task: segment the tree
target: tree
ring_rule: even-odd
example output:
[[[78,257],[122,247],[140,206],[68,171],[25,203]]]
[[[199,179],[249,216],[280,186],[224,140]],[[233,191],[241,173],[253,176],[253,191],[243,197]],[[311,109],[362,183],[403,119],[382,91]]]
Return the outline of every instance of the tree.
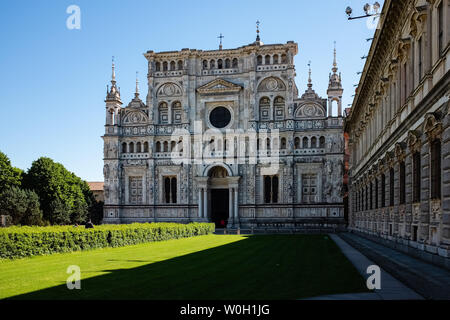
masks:
[[[9,158],[5,154],[0,151],[0,193],[12,186],[21,186],[23,171],[20,169],[16,168],[12,166]]]
[[[100,224],[103,218],[103,210],[104,202],[100,201],[95,201],[95,203],[90,207],[89,214],[89,218],[92,222],[94,224]]]
[[[0,213],[6,215],[10,216],[12,220],[12,224],[31,225],[42,225],[42,212],[40,208],[38,195],[34,192],[30,190],[24,190],[14,186],[12,186],[4,190],[0,195]]]
[[[54,162],[51,158],[41,157],[32,163],[32,165],[28,171],[24,176],[23,183],[25,187],[33,190],[38,194],[43,212],[44,219],[53,224],[83,223],[87,218],[89,208],[94,204],[94,197],[87,183],[73,173],[69,172],[62,164]]]

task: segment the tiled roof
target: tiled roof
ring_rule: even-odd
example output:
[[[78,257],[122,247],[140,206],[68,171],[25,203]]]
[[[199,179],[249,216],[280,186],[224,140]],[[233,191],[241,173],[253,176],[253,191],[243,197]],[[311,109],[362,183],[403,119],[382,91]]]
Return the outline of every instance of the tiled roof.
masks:
[[[87,182],[92,192],[93,191],[103,191],[104,186],[104,182]]]

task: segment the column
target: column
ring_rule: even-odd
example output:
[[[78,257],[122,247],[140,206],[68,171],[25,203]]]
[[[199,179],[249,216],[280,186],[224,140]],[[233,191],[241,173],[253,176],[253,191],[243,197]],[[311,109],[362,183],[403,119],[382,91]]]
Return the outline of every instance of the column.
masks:
[[[203,212],[202,203],[202,190],[203,189],[199,188],[198,193],[198,217],[201,218],[202,218],[202,210]]]
[[[203,208],[203,218],[207,219],[208,215],[208,210],[207,197],[208,199],[207,194],[207,188],[204,188],[203,191],[203,199],[204,203]]]
[[[238,187],[234,188],[234,206],[235,204],[234,211],[234,217],[237,224],[238,222],[238,216],[239,218],[238,209],[238,188],[236,188]]]
[[[331,117],[332,115],[332,98],[329,98],[328,101],[328,117]]]
[[[229,223],[228,223],[229,225],[231,220],[232,221],[234,222],[233,211],[233,189],[231,188],[229,188]]]

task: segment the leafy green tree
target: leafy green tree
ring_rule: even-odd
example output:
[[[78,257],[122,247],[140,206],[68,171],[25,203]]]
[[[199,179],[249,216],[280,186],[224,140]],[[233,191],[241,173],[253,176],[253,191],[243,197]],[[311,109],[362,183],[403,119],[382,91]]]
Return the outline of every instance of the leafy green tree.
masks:
[[[0,193],[12,186],[21,186],[23,171],[20,169],[16,168],[12,166],[9,158],[5,154],[0,151]]]
[[[51,158],[41,157],[32,163],[32,165],[24,176],[23,183],[25,187],[33,190],[38,194],[43,212],[44,219],[53,224],[83,223],[87,218],[89,209],[94,203],[94,197],[87,183],[73,173],[68,171],[62,164],[54,162]]]
[[[58,198],[54,198],[50,203],[50,212],[51,212],[49,221],[53,224],[63,225],[67,225],[71,223],[70,215],[71,213],[71,209],[69,205],[65,202]]]
[[[16,186],[12,186],[4,190],[0,195],[0,214],[9,215],[12,220],[12,224],[31,225],[42,225],[42,212],[40,208],[38,195],[34,192],[30,190],[23,190]]]

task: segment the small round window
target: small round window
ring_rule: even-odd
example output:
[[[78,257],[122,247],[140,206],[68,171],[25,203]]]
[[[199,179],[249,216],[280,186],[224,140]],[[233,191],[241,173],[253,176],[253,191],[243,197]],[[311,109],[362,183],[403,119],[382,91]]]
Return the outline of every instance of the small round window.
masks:
[[[231,114],[229,110],[227,108],[223,107],[217,107],[211,111],[209,118],[210,122],[214,127],[219,128],[224,128],[230,123],[231,119]]]

